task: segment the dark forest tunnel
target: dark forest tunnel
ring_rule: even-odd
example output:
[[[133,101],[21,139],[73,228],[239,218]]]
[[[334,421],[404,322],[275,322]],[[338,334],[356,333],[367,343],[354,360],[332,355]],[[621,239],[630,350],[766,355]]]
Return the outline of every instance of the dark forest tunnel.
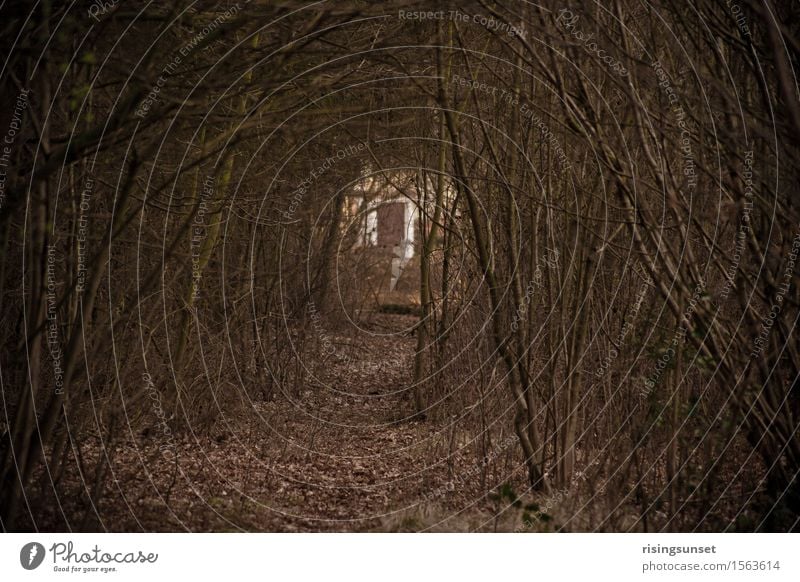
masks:
[[[310,3],[229,2],[5,4],[4,46],[0,226],[3,241],[0,379],[2,384],[0,520],[5,531],[321,531],[795,531],[800,513],[800,405],[797,344],[799,227],[796,186],[800,178],[797,7],[764,2],[733,13],[728,3],[709,0],[687,6],[619,1],[607,5],[512,2],[328,2]]]

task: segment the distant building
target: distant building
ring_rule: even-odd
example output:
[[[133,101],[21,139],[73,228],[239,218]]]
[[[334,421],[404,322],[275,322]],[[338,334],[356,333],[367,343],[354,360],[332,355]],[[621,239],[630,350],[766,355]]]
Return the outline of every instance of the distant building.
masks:
[[[349,220],[354,221],[359,231],[356,243],[357,247],[369,246],[381,248],[391,253],[391,275],[388,290],[393,291],[405,267],[415,254],[414,244],[417,239],[418,217],[418,209],[416,201],[404,195],[393,187],[378,187],[375,179],[365,179],[349,198],[347,213]],[[413,186],[408,189],[416,195],[416,190]]]
[[[394,185],[379,174],[367,174],[356,186],[348,199],[346,211],[346,220],[347,228],[355,227],[358,231],[355,248],[372,247],[385,250],[391,257],[391,275],[388,289],[393,292],[403,272],[416,253],[415,244],[421,242],[420,223],[420,202],[424,197],[420,195],[418,175],[399,175],[392,178]],[[428,206],[426,216],[432,216],[434,212],[432,200],[435,187],[433,180],[429,177],[428,188]],[[455,192],[449,182],[444,193],[444,205],[450,208],[455,197]],[[430,220],[425,227],[430,230]],[[461,214],[456,210],[455,219]]]

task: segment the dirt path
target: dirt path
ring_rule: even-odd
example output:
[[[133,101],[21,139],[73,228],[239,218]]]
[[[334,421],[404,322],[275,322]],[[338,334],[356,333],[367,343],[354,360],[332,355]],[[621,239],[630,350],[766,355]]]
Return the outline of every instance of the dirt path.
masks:
[[[410,421],[412,408],[408,389],[415,339],[407,333],[395,333],[415,323],[409,316],[383,316],[378,325],[362,333],[363,340],[318,367],[300,395],[281,394],[272,402],[252,404],[253,414],[220,422],[210,434],[180,436],[175,439],[176,462],[163,459],[155,439],[114,449],[114,469],[109,488],[99,507],[100,520],[93,517],[80,525],[71,520],[74,529],[170,531],[362,531],[418,529],[439,522],[431,504],[420,504],[425,494],[452,483],[454,474],[475,465],[475,459],[448,455],[451,433],[442,423]],[[460,508],[487,509],[476,483],[467,482],[436,500],[435,507],[451,507],[446,513],[455,516]],[[478,527],[486,516],[475,514]],[[70,499],[63,502],[64,509],[69,510]]]
[[[438,439],[435,427],[430,424],[413,422],[408,418],[412,410],[407,389],[415,339],[406,334],[392,333],[414,324],[413,318],[385,317],[383,323],[388,325],[373,327],[365,334],[361,345],[330,358],[299,398],[266,407],[265,414],[271,418],[283,446],[273,465],[273,485],[263,494],[272,501],[272,509],[285,516],[279,520],[282,530],[301,529],[365,530],[380,527],[387,514],[417,505],[429,470],[418,460],[430,457],[429,451]]]

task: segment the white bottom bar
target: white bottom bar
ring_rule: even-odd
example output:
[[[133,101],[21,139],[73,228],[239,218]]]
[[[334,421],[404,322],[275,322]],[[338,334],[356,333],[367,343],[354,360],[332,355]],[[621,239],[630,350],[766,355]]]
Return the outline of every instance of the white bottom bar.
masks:
[[[0,536],[0,576],[4,580],[194,580],[271,580],[383,582],[501,580],[507,581],[574,580],[800,580],[797,554],[799,537],[787,534],[356,534],[7,534]]]

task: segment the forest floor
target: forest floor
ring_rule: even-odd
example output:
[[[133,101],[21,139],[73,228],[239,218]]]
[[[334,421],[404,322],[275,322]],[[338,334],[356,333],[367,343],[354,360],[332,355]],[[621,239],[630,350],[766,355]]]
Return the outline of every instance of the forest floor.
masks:
[[[121,531],[431,531],[510,530],[519,524],[519,515],[501,511],[487,493],[487,483],[498,483],[498,470],[506,479],[515,473],[512,446],[488,470],[483,468],[467,440],[447,421],[416,421],[409,418],[413,409],[408,388],[416,339],[408,331],[417,318],[399,315],[380,315],[361,333],[358,344],[328,358],[324,365],[317,364],[300,394],[278,394],[272,401],[248,403],[250,413],[231,418],[221,418],[204,434],[175,434],[168,447],[155,436],[134,439],[113,446],[106,491],[97,507],[89,507],[77,497],[53,504],[51,517],[60,522],[59,515],[84,516],[69,519],[71,529]],[[77,478],[74,486],[86,489]]]

